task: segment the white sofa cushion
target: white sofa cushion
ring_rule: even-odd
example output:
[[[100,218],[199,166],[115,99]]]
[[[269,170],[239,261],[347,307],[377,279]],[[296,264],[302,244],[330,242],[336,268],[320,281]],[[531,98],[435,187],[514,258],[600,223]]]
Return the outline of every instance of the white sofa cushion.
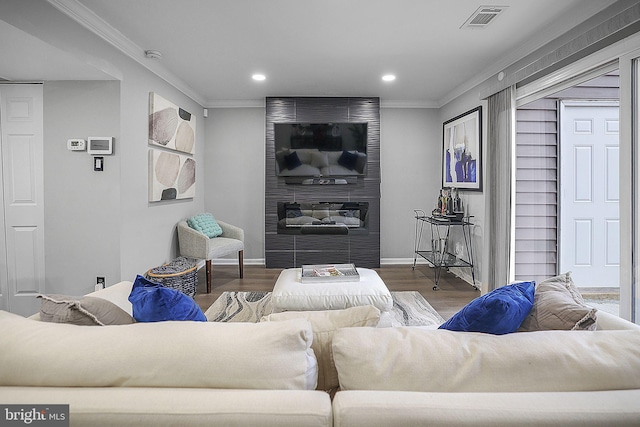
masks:
[[[174,427],[178,426],[291,427],[322,427],[331,426],[332,418],[330,397],[327,393],[316,391],[282,390],[227,390],[198,388],[139,388],[113,387],[88,389],[76,387],[0,387],[0,403],[5,404],[24,404],[28,402],[45,402],[49,404],[70,404],[71,426]],[[41,423],[34,422],[30,426],[36,426]],[[17,426],[25,424],[13,423]]]
[[[30,386],[109,387],[196,387],[250,389],[315,389],[317,380],[317,361],[311,348],[312,334],[310,323],[304,319],[294,319],[284,322],[250,323],[228,323],[175,321],[94,327],[40,322],[0,310],[0,385]]]
[[[341,389],[348,390],[393,390],[439,392],[470,392],[589,391],[640,388],[640,334],[636,331],[546,331],[510,334],[501,336],[487,334],[401,327],[384,329],[364,328],[344,328],[335,332],[333,342],[333,352]]]
[[[271,314],[262,318],[261,321],[281,321],[298,318],[307,319],[311,324],[313,332],[313,340],[312,347],[318,361],[318,382],[317,389],[328,391],[339,387],[338,376],[333,359],[332,348],[333,335],[337,329],[345,327],[377,326],[380,319],[380,312],[375,306],[361,306],[339,310],[317,311],[293,311]]]
[[[592,426],[637,426],[640,418],[640,390],[612,390],[594,392],[498,393],[425,393],[390,391],[339,391],[333,400],[333,427],[406,427],[427,426],[520,427],[543,426],[579,427]]]

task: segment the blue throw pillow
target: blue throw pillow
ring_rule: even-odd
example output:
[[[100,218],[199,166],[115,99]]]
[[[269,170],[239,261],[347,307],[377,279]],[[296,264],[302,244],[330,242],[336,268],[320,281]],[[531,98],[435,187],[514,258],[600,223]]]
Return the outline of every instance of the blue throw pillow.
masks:
[[[500,335],[515,332],[533,307],[535,286],[535,282],[521,282],[496,289],[472,301],[438,328],[455,331],[480,332]]]
[[[187,219],[187,223],[190,227],[199,232],[205,235],[210,238],[218,237],[223,234],[223,230],[217,222],[211,213],[203,213]]]
[[[350,170],[354,169],[359,156],[357,154],[344,150],[346,151],[343,151],[339,159],[338,160],[338,164]]]
[[[162,285],[152,282],[142,276],[138,275],[137,276],[128,299],[132,303],[133,313],[133,317],[139,322],[151,322],[175,320],[180,320],[207,321],[206,317],[194,300],[185,294],[177,290],[164,287]]]

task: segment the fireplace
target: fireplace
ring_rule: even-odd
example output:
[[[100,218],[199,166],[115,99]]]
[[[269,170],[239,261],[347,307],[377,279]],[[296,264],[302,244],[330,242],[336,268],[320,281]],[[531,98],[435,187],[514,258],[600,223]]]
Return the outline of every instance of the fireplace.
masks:
[[[299,267],[304,264],[341,263],[354,263],[359,267],[378,268],[380,264],[380,102],[378,97],[266,97],[265,145],[265,264],[267,268],[284,268]],[[275,139],[275,126],[284,123],[366,123],[366,174],[338,176],[333,183],[327,177],[315,175],[290,177],[280,176]],[[340,183],[347,185],[330,185]]]
[[[277,233],[298,235],[313,234],[343,235],[352,234],[368,234],[368,216],[369,202],[344,202],[330,201],[328,202],[278,202],[278,220]]]

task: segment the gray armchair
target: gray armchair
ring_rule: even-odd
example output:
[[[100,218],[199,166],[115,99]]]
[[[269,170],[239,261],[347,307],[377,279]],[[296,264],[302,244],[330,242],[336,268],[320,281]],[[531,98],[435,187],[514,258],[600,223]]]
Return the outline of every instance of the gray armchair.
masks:
[[[222,236],[211,238],[193,229],[187,224],[186,220],[181,220],[177,226],[180,255],[187,257],[206,260],[206,289],[207,293],[211,293],[211,259],[221,257],[233,253],[237,251],[239,259],[239,277],[243,278],[244,231],[240,228],[218,220],[215,221],[219,224],[223,231]]]

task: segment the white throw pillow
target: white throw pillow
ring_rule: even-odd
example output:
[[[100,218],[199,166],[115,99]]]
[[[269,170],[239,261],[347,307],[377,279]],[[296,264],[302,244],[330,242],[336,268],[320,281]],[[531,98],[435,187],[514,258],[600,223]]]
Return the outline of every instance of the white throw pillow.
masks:
[[[318,390],[330,391],[338,387],[338,376],[333,358],[332,347],[332,342],[335,331],[340,328],[346,327],[377,326],[380,319],[380,312],[375,306],[361,306],[338,310],[316,311],[291,311],[271,314],[262,318],[260,322],[271,321],[280,321],[298,318],[307,319],[311,324],[313,335],[312,347],[318,362]]]

